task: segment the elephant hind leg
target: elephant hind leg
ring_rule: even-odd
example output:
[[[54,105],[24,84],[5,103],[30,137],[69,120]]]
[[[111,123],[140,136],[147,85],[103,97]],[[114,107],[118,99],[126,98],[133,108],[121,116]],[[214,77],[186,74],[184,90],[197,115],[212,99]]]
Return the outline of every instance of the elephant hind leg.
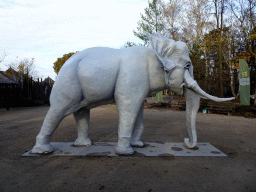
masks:
[[[74,143],[75,146],[88,146],[92,145],[91,141],[88,137],[88,133],[90,122],[90,109],[81,108],[81,109],[76,112],[73,113],[75,120],[76,120],[78,133],[78,137]]]
[[[41,153],[39,154],[45,153],[49,153],[53,151],[54,150],[52,146],[50,144],[50,140],[52,135],[56,129],[57,127],[64,117],[64,115],[65,111],[63,109],[62,112],[58,110],[51,106],[46,116],[43,124],[39,133],[36,138],[36,144],[33,148],[31,152],[32,153]]]
[[[50,144],[50,140],[54,132],[57,128],[60,123],[64,118],[67,114],[67,111],[74,105],[79,103],[79,98],[81,98],[74,94],[69,96],[72,96],[72,98],[68,98],[71,100],[68,100],[64,98],[59,94],[60,95],[55,95],[51,101],[51,105],[49,110],[44,120],[43,124],[39,133],[36,138],[36,144],[33,148],[31,152],[32,153],[41,153],[39,154],[45,153],[49,153],[53,151],[53,147]]]

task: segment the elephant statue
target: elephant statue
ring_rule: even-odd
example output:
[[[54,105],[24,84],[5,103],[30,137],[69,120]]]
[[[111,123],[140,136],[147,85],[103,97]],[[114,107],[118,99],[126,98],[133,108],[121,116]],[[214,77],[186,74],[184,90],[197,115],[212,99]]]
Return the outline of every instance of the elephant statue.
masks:
[[[158,33],[148,36],[152,47],[144,47],[138,46],[122,49],[115,49],[102,47],[90,48],[75,54],[70,58],[66,62],[61,69],[52,90],[50,98],[50,107],[42,126],[40,132],[36,138],[36,143],[30,153],[49,153],[53,151],[50,141],[51,137],[61,121],[66,116],[73,113],[75,119],[77,124],[78,137],[73,144],[77,146],[88,146],[93,144],[88,137],[88,133],[90,121],[90,109],[101,105],[115,103],[119,114],[118,137],[118,142],[114,152],[119,155],[128,155],[133,154],[133,147],[141,147],[144,145],[140,138],[144,129],[143,122],[143,111],[145,98],[164,89],[168,89],[173,92],[179,95],[185,95],[186,101],[186,125],[188,134],[188,138],[184,139],[185,145],[189,148],[194,148],[197,143],[197,139],[195,123],[197,113],[200,103],[200,97],[206,98],[216,101],[227,101],[235,98],[218,98],[210,95],[204,92],[193,78],[193,68],[189,55],[189,50],[187,46],[184,42],[171,40]]]

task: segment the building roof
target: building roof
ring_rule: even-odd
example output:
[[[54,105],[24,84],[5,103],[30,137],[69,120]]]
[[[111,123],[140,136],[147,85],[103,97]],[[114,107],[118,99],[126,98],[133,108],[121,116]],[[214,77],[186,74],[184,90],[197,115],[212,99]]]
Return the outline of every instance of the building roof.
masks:
[[[11,78],[7,76],[2,72],[0,70],[0,84],[19,84],[16,82]]]
[[[5,71],[7,72],[17,74],[19,74],[19,72],[18,72],[11,67],[10,67]]]
[[[49,84],[53,84],[54,83],[54,79],[53,81],[49,76],[46,78],[45,78],[44,82]]]

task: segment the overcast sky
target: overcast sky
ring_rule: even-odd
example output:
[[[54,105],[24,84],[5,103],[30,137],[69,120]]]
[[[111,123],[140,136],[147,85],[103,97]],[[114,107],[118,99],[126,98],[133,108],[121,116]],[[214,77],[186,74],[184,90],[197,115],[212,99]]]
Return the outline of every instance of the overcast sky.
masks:
[[[55,80],[56,75],[53,70],[53,64],[58,58],[67,53],[71,52],[80,51],[90,47],[103,46],[115,48],[119,48],[123,46],[126,41],[130,41],[139,42],[138,38],[134,36],[132,31],[136,29],[137,23],[140,19],[140,13],[144,13],[144,9],[148,6],[148,0],[57,0],[0,0],[0,57],[5,51],[8,55],[0,65],[0,70],[6,70],[5,65],[13,62],[17,62],[24,58],[30,59],[35,58],[35,65],[39,72],[39,75],[44,78],[49,76]]]

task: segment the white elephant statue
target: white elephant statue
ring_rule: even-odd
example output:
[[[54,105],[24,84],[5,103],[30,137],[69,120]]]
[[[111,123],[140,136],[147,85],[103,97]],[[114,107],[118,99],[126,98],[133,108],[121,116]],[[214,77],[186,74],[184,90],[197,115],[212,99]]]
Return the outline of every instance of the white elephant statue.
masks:
[[[196,116],[200,103],[200,96],[216,101],[227,101],[235,98],[219,98],[209,95],[202,90],[193,78],[193,69],[189,55],[189,50],[184,42],[171,40],[156,33],[149,36],[150,41],[152,48],[138,46],[124,49],[115,49],[102,47],[90,48],[75,54],[64,64],[59,73],[51,93],[50,100],[50,107],[43,124],[40,132],[36,138],[36,143],[31,152],[34,153],[49,153],[53,151],[50,141],[52,135],[64,117],[72,113],[77,123],[78,135],[74,145],[81,146],[87,146],[92,145],[91,141],[88,137],[88,132],[90,120],[90,109],[101,105],[115,103],[119,114],[118,141],[115,151],[116,154],[129,155],[134,153],[132,146],[136,147],[144,145],[140,138],[144,128],[143,123],[143,115],[144,101],[147,96],[167,88],[171,91],[179,95],[185,94],[186,102],[186,122],[188,137],[184,139],[185,145],[189,148],[194,148],[197,143],[196,127],[195,126]]]

